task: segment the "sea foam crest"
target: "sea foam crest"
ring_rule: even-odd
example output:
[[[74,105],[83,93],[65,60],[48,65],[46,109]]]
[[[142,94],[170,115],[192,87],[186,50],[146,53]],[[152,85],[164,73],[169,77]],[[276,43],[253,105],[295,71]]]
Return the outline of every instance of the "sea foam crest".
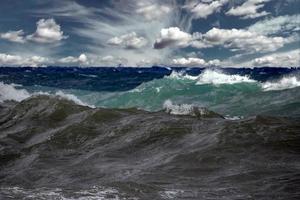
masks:
[[[167,77],[167,78],[181,80],[187,79],[190,80],[197,80],[198,78],[198,76],[192,76],[185,73],[187,72],[183,71],[172,71],[172,73],[168,76]]]
[[[1,103],[8,100],[13,100],[19,102],[32,96],[43,95],[55,96],[61,98],[69,100],[79,105],[86,106],[93,108],[96,107],[83,102],[79,99],[79,98],[72,94],[67,94],[62,91],[57,91],[54,95],[47,92],[41,92],[43,91],[33,93],[29,93],[26,89],[17,88],[17,85],[13,84],[5,84],[2,82],[0,82],[0,103]]]
[[[251,79],[247,76],[243,76],[235,74],[233,75],[225,74],[220,71],[212,70],[204,70],[198,77],[196,85],[208,84],[212,84],[216,85],[223,84],[233,84],[246,82],[247,83],[252,83],[257,81]]]
[[[187,74],[183,71],[178,72],[176,71],[172,71],[172,73],[167,77],[174,79],[185,80],[183,79],[197,81],[196,85],[211,84],[215,85],[226,84],[233,84],[245,82],[248,83],[252,83],[257,82],[247,76],[237,75],[238,74],[229,75],[217,70],[205,69],[200,75],[196,76],[192,76]]]
[[[293,76],[289,77],[284,77],[277,81],[273,82],[269,81],[264,83],[262,83],[262,88],[265,92],[266,91],[283,90],[298,87],[300,86],[300,80],[297,79],[297,77]]]
[[[189,115],[194,112],[193,111],[194,106],[189,104],[183,104],[179,105],[173,104],[174,103],[170,100],[166,100],[163,105],[163,107],[167,113],[177,115]]]
[[[90,105],[86,103],[85,103],[82,101],[76,96],[72,94],[67,94],[62,91],[58,91],[54,94],[57,96],[61,98],[69,100],[79,105],[86,106],[93,108],[95,108],[95,106],[94,105]]]
[[[178,104],[180,105],[172,104],[174,103],[170,100],[166,100],[163,105],[163,107],[165,111],[166,112],[173,115],[188,115],[201,118],[203,117],[207,118],[214,117],[223,118],[222,116],[217,113],[211,111],[204,107],[198,107],[191,104]]]
[[[27,90],[23,89],[16,89],[17,85],[13,84],[5,84],[2,82],[0,82],[0,102],[3,102],[9,100],[14,100],[19,102],[31,96],[29,92]]]

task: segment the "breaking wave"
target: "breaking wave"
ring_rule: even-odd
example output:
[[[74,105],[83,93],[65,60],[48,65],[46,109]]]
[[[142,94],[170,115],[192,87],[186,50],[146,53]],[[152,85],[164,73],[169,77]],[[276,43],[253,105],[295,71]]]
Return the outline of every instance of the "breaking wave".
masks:
[[[223,84],[228,84],[245,83],[253,83],[257,81],[251,79],[247,76],[235,75],[230,75],[222,73],[223,72],[209,70],[205,70],[204,72],[200,74],[198,79],[197,80],[197,84],[212,84],[216,85]]]
[[[24,89],[19,88],[23,86],[19,85],[11,84],[5,84],[1,82],[0,83],[0,103],[2,102],[11,100],[19,102],[28,98],[32,96],[41,95],[49,95],[56,96],[60,98],[69,100],[79,105],[86,106],[94,108],[95,106],[82,102],[78,97],[72,94],[67,94],[60,90],[59,90],[52,94],[48,92],[40,91],[31,93]]]
[[[31,96],[27,90],[23,89],[18,89],[16,88],[17,86],[13,84],[5,84],[1,82],[0,83],[0,102],[3,102],[7,100],[13,100],[18,101],[18,102],[23,100]]]
[[[262,84],[262,89],[265,91],[282,90],[290,89],[298,87],[300,87],[300,81],[296,76],[293,76],[289,77],[284,77],[277,81],[270,81],[263,83]]]
[[[245,117],[260,114],[285,115],[300,115],[299,100],[300,96],[300,92],[294,91],[299,89],[300,82],[296,75],[285,76],[275,81],[259,82],[248,76],[244,75],[224,73],[219,70],[206,69],[198,75],[190,75],[185,71],[174,71],[169,75],[159,79],[155,79],[141,84],[133,89],[125,91],[117,91],[109,92],[67,89],[63,90],[55,88],[45,88],[41,87],[35,88],[34,87],[28,88],[11,84],[0,83],[0,101],[11,100],[21,101],[33,95],[37,95],[41,94],[52,95],[71,100],[79,105],[94,107],[117,108],[136,108],[149,111],[157,111],[171,107],[170,113],[175,114],[188,113],[196,107],[200,108],[204,107],[212,111],[219,113],[228,118],[234,118],[234,116]],[[275,95],[274,90],[279,91]]]
[[[200,75],[196,76],[192,76],[187,74],[183,71],[179,71],[179,72],[174,71],[168,76],[169,78],[180,79],[185,79],[197,81],[196,85],[197,84],[199,85],[204,84],[211,84],[215,85],[226,84],[247,83],[255,83],[256,81],[252,79],[247,76],[245,76],[234,74],[232,75],[223,73],[223,72],[216,70],[210,70],[208,69],[203,71]]]

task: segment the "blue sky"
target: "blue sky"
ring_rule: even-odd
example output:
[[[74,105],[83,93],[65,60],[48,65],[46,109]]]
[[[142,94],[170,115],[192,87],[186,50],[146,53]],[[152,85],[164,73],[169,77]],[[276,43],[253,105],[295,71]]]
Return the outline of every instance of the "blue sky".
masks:
[[[119,64],[126,66],[150,66],[154,65],[175,66],[209,66],[238,67],[281,66],[287,67],[300,65],[300,0],[294,0],[137,0],[39,0],[0,0],[0,66],[46,66],[50,65],[63,66],[115,66]]]

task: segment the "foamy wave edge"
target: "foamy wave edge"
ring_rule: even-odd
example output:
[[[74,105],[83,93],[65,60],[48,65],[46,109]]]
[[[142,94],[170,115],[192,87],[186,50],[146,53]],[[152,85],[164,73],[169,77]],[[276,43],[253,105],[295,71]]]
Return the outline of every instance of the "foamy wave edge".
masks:
[[[283,77],[280,79],[276,81],[270,81],[263,83],[262,83],[261,87],[262,86],[263,91],[274,91],[290,89],[298,87],[300,87],[300,80],[295,76],[292,76],[288,77]]]
[[[27,89],[16,88],[21,86],[13,84],[6,84],[2,82],[0,82],[0,103],[11,100],[19,102],[31,97],[40,95],[44,95],[53,96],[71,101],[77,104],[82,106],[86,106],[91,108],[95,108],[95,106],[94,105],[90,105],[82,101],[76,96],[72,94],[67,94],[60,90],[56,92],[53,94],[51,94],[47,92],[41,92],[43,91],[31,93],[26,90]]]
[[[300,81],[298,77],[294,76],[286,76],[276,81],[269,81],[261,83],[260,83],[255,80],[254,80],[247,76],[244,76],[236,74],[229,75],[221,72],[222,71],[206,69],[202,73],[197,76],[192,76],[185,73],[187,72],[182,71],[178,72],[176,71],[172,71],[172,73],[168,76],[166,78],[181,80],[191,80],[196,81],[195,85],[200,85],[209,84],[216,85],[216,86],[224,84],[250,83],[259,83],[260,86],[263,91],[268,91],[283,90],[290,89],[298,87],[300,87]]]
[[[233,84],[246,82],[247,83],[253,83],[258,82],[252,79],[251,79],[247,76],[243,76],[235,74],[232,75],[223,73],[221,71],[215,70],[207,69],[197,76],[192,76],[187,74],[183,71],[178,72],[174,71],[170,74],[167,78],[182,80],[191,80],[196,81],[197,86],[198,85],[211,84],[215,85],[228,84]]]

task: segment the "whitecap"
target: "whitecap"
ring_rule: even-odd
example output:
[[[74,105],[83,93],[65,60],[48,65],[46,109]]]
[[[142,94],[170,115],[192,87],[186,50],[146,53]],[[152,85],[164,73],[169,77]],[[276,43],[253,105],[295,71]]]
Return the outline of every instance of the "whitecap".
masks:
[[[163,105],[163,107],[167,113],[175,115],[188,115],[194,112],[193,111],[194,106],[189,104],[183,104],[179,105],[173,104],[174,103],[170,100],[166,100]]]
[[[95,108],[95,106],[94,105],[90,105],[86,103],[85,103],[82,101],[76,96],[72,94],[68,94],[63,92],[63,91],[60,90],[56,92],[55,95],[64,99],[70,100],[71,101],[79,105],[86,106],[93,108]]]
[[[192,76],[185,73],[185,71],[172,71],[172,73],[168,76],[165,77],[167,78],[181,80],[197,80],[198,78],[198,76]]]
[[[19,102],[28,98],[32,96],[42,95],[46,95],[50,96],[53,95],[47,92],[40,91],[38,92],[30,93],[25,89],[18,88],[16,87],[20,87],[23,85],[11,84],[6,84],[2,82],[0,82],[0,103],[1,103],[5,101],[12,100]],[[72,94],[63,93],[65,92],[59,90],[55,93],[54,96],[65,99],[69,100],[79,105],[86,106],[93,108],[95,108],[95,106],[87,104],[82,101],[76,96]]]
[[[300,80],[297,79],[297,77],[293,76],[289,77],[284,77],[277,81],[270,81],[263,83],[262,84],[262,88],[265,92],[266,91],[283,90],[298,87],[300,86]]]
[[[243,76],[235,74],[231,75],[220,72],[222,71],[212,70],[205,70],[198,76],[196,85],[209,84],[219,85],[222,84],[233,84],[246,82],[247,83],[252,83],[256,82],[255,80],[251,79],[247,76]]]
[[[3,102],[8,100],[12,100],[20,102],[21,101],[31,96],[29,92],[27,90],[23,89],[16,89],[21,85],[9,84],[5,84],[2,82],[0,82],[0,102]]]

